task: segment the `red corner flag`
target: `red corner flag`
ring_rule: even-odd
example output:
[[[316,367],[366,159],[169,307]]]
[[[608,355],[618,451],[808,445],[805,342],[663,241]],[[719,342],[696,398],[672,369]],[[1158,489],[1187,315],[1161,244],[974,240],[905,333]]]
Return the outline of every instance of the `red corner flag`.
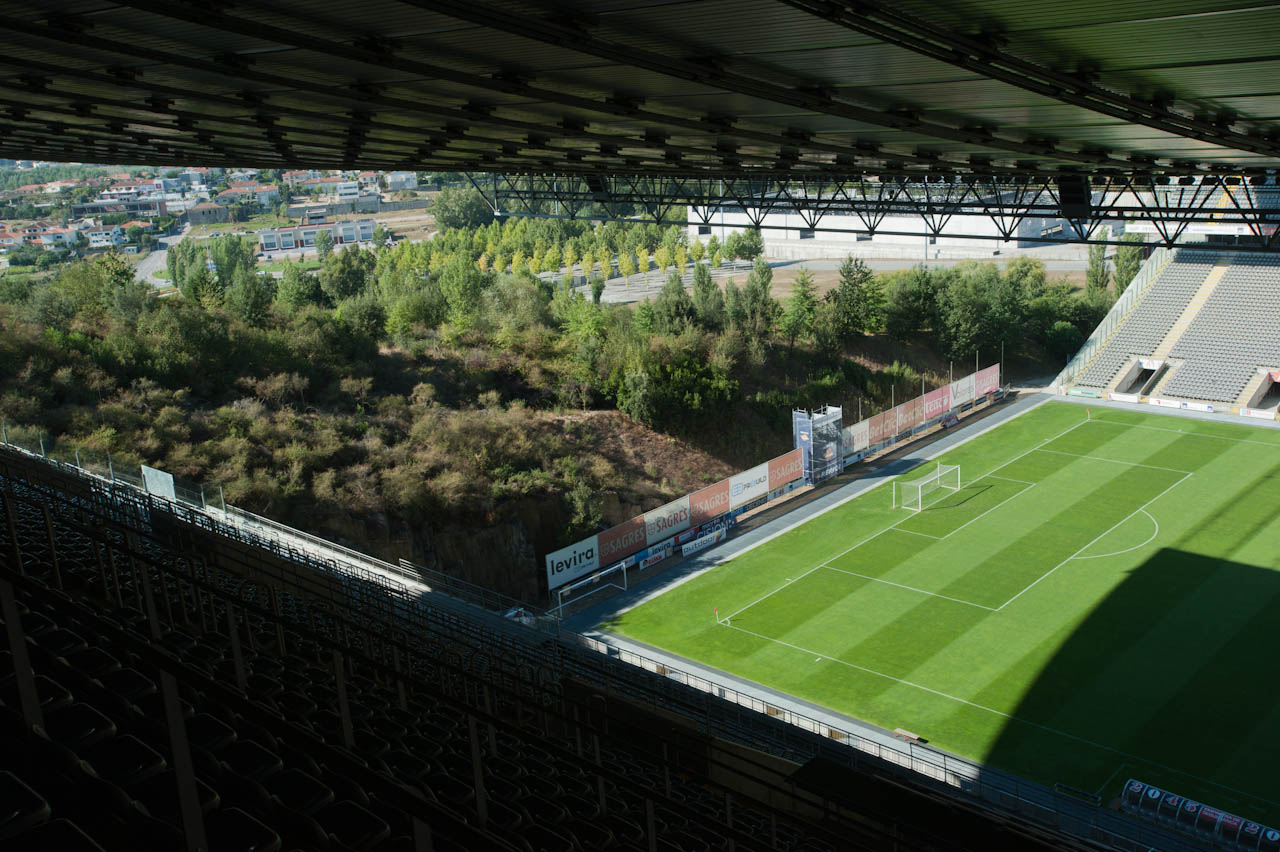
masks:
[[[714,610],[715,612],[715,617],[718,622],[718,606],[715,606]]]

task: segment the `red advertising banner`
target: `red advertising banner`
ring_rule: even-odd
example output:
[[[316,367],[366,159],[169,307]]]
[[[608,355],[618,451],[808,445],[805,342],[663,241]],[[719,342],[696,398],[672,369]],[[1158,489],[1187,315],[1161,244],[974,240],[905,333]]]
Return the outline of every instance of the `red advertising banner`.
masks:
[[[730,510],[730,482],[726,479],[700,490],[690,496],[690,503],[691,525],[695,527]]]
[[[645,516],[638,516],[598,534],[600,556],[599,561],[600,566],[608,566],[644,548],[646,544]]]
[[[898,415],[897,430],[900,434],[914,428],[923,422],[923,397],[917,397],[897,407]]]
[[[893,427],[888,427],[889,418],[893,418],[894,428],[896,425],[896,414],[892,411],[874,415],[869,421],[869,443],[873,446],[887,439],[891,434],[886,434],[887,428],[890,432]]]
[[[977,397],[994,391],[998,388],[1000,370],[999,365],[994,365],[978,372],[975,377],[975,391]]]
[[[768,487],[771,491],[803,476],[803,457],[801,448],[797,448],[768,462]]]
[[[924,395],[923,400],[923,418],[927,421],[945,414],[950,408],[950,385],[945,385]]]

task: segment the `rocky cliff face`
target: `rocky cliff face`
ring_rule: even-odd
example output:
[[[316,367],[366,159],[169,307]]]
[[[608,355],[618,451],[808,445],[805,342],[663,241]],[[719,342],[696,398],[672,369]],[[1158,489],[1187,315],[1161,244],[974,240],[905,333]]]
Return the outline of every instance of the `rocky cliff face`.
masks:
[[[293,519],[297,526],[339,543],[392,562],[403,559],[540,606],[547,602],[545,571],[541,556],[564,545],[563,535],[571,520],[565,499],[557,493],[506,500],[490,508],[483,523],[452,520],[414,524],[386,511],[361,517],[342,513],[310,514]],[[563,421],[589,421],[599,437],[595,448],[617,470],[619,486],[593,496],[604,526],[617,524],[733,472],[733,467],[674,438],[655,433],[617,412],[588,412],[562,416]]]

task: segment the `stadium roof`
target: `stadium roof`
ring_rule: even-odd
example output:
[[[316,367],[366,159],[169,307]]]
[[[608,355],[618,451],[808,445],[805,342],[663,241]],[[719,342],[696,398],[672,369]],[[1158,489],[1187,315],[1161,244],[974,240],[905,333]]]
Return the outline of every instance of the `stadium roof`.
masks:
[[[1150,172],[1239,174],[1280,167],[1280,15],[1275,7],[1233,0],[1017,0],[828,2],[824,0],[574,0],[566,2],[491,0],[50,0],[40,3],[0,0],[0,155],[70,161],[555,173],[942,173]]]

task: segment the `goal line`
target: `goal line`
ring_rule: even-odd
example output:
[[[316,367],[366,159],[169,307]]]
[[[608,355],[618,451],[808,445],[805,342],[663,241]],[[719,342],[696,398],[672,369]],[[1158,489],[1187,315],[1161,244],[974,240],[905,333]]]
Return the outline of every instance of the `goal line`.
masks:
[[[924,478],[907,482],[894,481],[894,505],[912,512],[920,512],[927,504],[929,495],[939,492],[952,492],[960,490],[960,467],[956,465],[944,465],[939,463],[936,470]]]

